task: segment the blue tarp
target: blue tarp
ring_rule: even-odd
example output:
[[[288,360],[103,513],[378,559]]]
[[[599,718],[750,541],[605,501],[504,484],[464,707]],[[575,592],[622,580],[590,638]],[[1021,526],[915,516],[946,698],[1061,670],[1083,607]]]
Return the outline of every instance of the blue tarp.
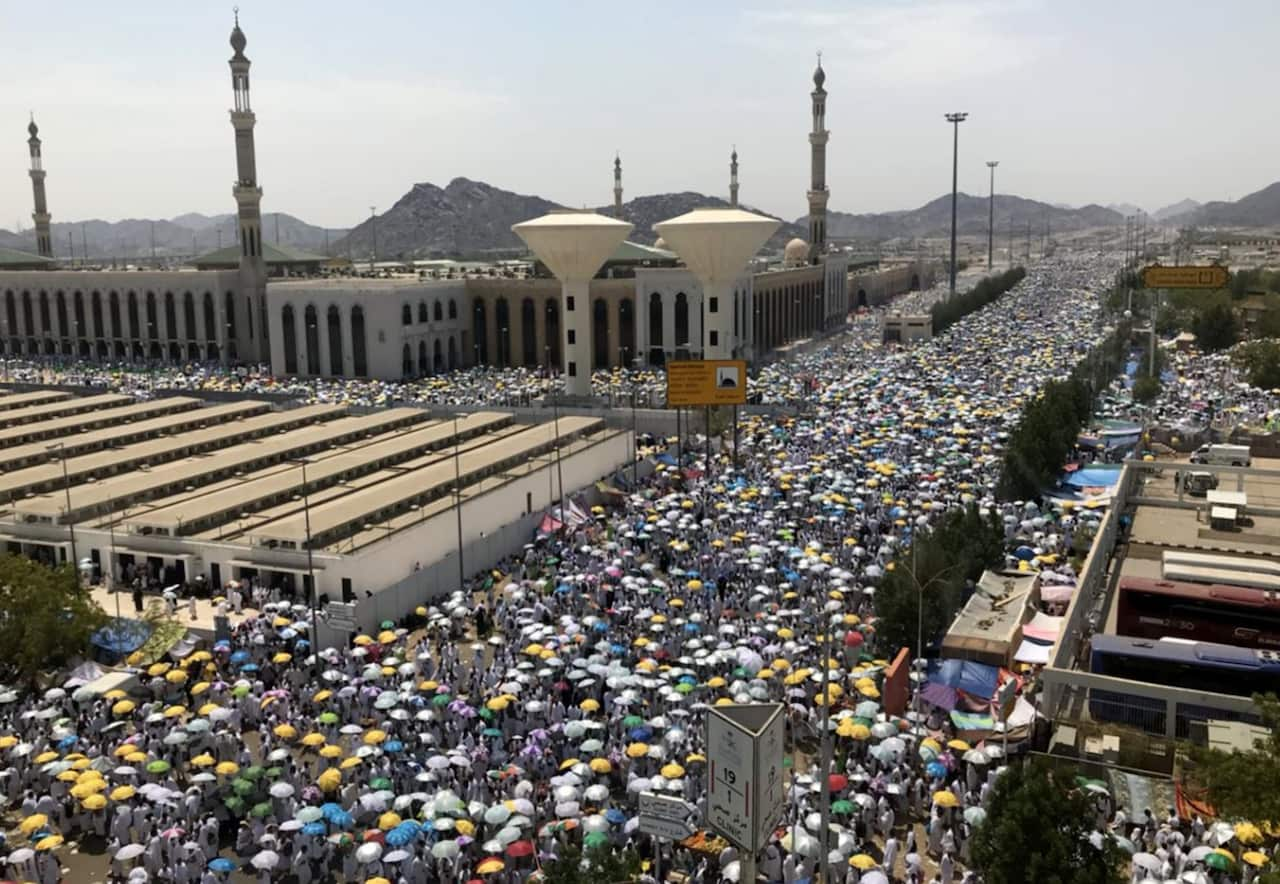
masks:
[[[1122,465],[1113,465],[1093,464],[1066,474],[1063,480],[1064,484],[1075,488],[1088,487],[1111,486],[1119,480]]]
[[[953,688],[982,699],[988,699],[994,696],[998,684],[999,672],[997,667],[972,661],[945,659],[931,661],[927,670],[928,682]]]
[[[148,639],[152,630],[151,626],[144,621],[125,618],[116,618],[92,635],[91,642],[93,646],[113,655],[122,656],[131,653],[141,647]]]

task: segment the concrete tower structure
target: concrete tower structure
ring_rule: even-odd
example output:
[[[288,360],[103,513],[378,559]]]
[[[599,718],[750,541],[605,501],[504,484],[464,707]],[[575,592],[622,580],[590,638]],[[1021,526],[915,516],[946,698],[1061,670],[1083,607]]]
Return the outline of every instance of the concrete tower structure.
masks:
[[[738,207],[739,203],[738,198],[739,189],[738,174],[738,157],[735,146],[732,151],[731,155],[730,170],[730,203],[731,207]]]
[[[32,116],[28,127],[29,137],[28,141],[31,164],[29,173],[32,181],[34,205],[34,210],[32,216],[36,233],[38,254],[43,257],[50,258],[54,257],[52,247],[50,224],[51,218],[47,205],[45,183],[46,173],[42,166],[41,141],[38,136],[38,128]]]
[[[254,137],[255,116],[251,109],[249,73],[251,62],[243,53],[248,41],[239,26],[237,13],[229,44],[235,52],[229,61],[232,77],[234,104],[230,117],[235,135],[237,175],[232,191],[237,203],[241,290],[245,295],[246,322],[235,323],[235,336],[239,358],[243,360],[266,361],[269,357],[266,303],[266,268],[263,255],[261,212],[260,207],[262,191],[257,182]],[[230,316],[223,319],[230,324]]]
[[[811,147],[811,183],[807,194],[809,207],[808,232],[810,263],[816,263],[826,248],[827,203],[829,196],[825,175],[826,146],[829,139],[829,133],[825,127],[825,103],[827,94],[824,88],[825,73],[821,65],[821,53],[819,53],[817,66],[813,75],[814,90],[811,94],[812,104],[812,130],[808,137]]]
[[[622,197],[623,192],[622,183],[622,173],[620,160],[620,156],[615,153],[614,174],[614,200],[615,218],[622,219],[622,206],[623,202]]]

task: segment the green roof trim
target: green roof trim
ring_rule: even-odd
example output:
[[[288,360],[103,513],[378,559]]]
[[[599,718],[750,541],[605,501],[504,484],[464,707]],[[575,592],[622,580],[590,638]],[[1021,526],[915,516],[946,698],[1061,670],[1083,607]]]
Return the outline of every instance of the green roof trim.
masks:
[[[313,263],[330,261],[328,256],[320,255],[295,247],[263,242],[263,256],[265,264]],[[240,260],[240,248],[238,244],[234,244],[199,257],[193,262],[197,265],[238,265]]]
[[[679,259],[675,252],[655,248],[631,241],[623,241],[606,262],[641,262],[645,261],[664,262],[673,262]]]
[[[13,266],[52,266],[56,263],[54,259],[35,254],[8,248],[0,247],[0,267]]]

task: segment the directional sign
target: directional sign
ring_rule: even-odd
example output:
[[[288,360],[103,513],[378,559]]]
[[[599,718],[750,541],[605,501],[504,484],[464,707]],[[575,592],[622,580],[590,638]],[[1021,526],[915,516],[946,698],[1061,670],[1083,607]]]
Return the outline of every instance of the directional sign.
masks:
[[[684,821],[693,815],[696,809],[693,805],[675,797],[665,796],[650,792],[642,792],[639,796],[639,810],[642,815],[677,821]]]
[[[638,818],[638,830],[657,837],[678,841],[691,837],[697,830],[691,825],[684,821],[646,815],[642,813]]]
[[[667,363],[667,405],[680,407],[699,406],[738,405],[745,404],[747,388],[746,362],[741,360],[679,360]]]
[[[1143,281],[1146,288],[1186,288],[1217,289],[1226,287],[1229,280],[1229,274],[1226,267],[1216,265],[1196,266],[1163,266],[1153,265],[1143,269]]]
[[[356,631],[358,627],[355,614],[356,605],[352,603],[328,602],[325,619],[327,624],[332,628],[339,631]]]
[[[758,852],[767,841],[768,834],[781,816],[783,808],[782,767],[784,752],[783,738],[785,725],[782,703],[715,706],[708,710],[707,745],[709,788],[706,820],[710,827],[745,851]]]

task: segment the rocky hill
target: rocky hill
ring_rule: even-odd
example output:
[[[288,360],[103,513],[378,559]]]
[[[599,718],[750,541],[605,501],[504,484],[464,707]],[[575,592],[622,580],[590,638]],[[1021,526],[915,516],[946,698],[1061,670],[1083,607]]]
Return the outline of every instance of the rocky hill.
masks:
[[[1280,224],[1280,181],[1233,202],[1219,201],[1208,202],[1188,213],[1169,218],[1170,223],[1189,224],[1200,226],[1231,227],[1266,227]]]
[[[635,229],[629,239],[639,243],[652,244],[658,239],[652,225],[698,208],[711,207],[729,207],[729,202],[721,198],[688,191],[682,192],[642,196],[623,203],[622,217],[633,224]],[[778,219],[782,224],[765,246],[765,250],[781,250],[787,241],[795,237],[805,237],[807,224],[803,219],[798,223],[789,223]],[[613,205],[597,208],[602,214],[613,216]],[[770,217],[777,217],[757,209],[744,206],[742,208]]]
[[[91,259],[130,259],[151,257],[154,236],[154,253],[159,257],[187,257],[205,253],[236,242],[235,214],[208,215],[188,213],[169,220],[127,219],[116,222],[92,220],[52,224],[52,242],[55,255],[61,259],[73,254],[77,260],[85,254],[85,246]],[[266,242],[276,242],[322,253],[326,243],[326,229],[312,225],[286,213],[266,213],[263,218],[263,235]],[[0,246],[31,252],[36,250],[34,231],[29,229],[19,234],[0,229]],[[327,233],[329,242],[336,241],[347,232],[345,228],[331,229]]]
[[[1201,208],[1202,204],[1197,201],[1190,199],[1184,199],[1170,205],[1163,207],[1152,214],[1152,218],[1158,222],[1164,222],[1194,211]]]
[[[829,236],[834,239],[883,240],[894,238],[949,236],[951,219],[951,198],[948,193],[914,210],[872,214],[829,213],[828,228]],[[996,194],[995,227],[998,234],[1007,236],[1011,218],[1016,232],[1024,232],[1028,222],[1034,232],[1042,232],[1047,221],[1052,231],[1070,231],[1123,224],[1123,215],[1095,204],[1072,209],[1007,194]],[[957,230],[962,235],[985,235],[988,228],[989,198],[960,193],[957,198]]]

